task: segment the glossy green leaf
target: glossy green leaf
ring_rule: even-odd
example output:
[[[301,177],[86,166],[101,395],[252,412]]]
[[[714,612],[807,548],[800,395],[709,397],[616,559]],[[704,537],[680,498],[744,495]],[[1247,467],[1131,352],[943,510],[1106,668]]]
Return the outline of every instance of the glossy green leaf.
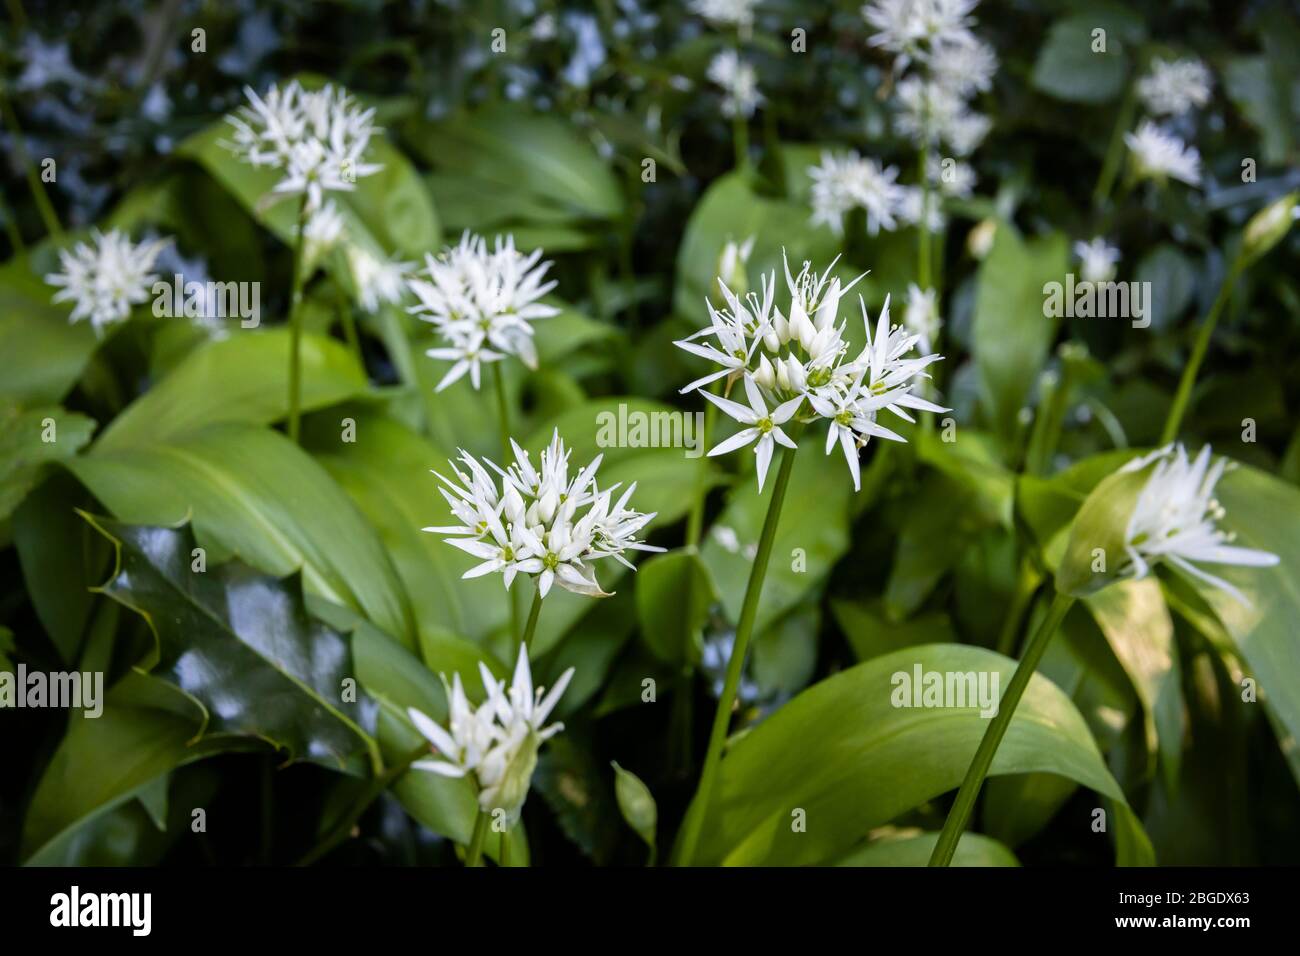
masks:
[[[637,612],[643,640],[654,653],[667,663],[690,664],[698,662],[702,648],[701,631],[708,618],[710,608],[718,594],[707,567],[694,550],[681,550],[653,556],[642,564],[637,573],[636,590]]]
[[[1122,89],[1127,71],[1127,62],[1121,30],[1117,30],[1110,18],[1091,12],[1056,21],[1039,51],[1032,75],[1032,83],[1035,88],[1062,100],[1084,103],[1101,103],[1113,99]]]
[[[0,266],[0,355],[4,355],[4,374],[0,379],[0,396],[21,404],[47,404],[62,401],[81,375],[100,342],[89,322],[70,323],[70,308],[64,303],[52,303],[51,298],[56,290],[31,271],[35,267],[28,258],[18,257]],[[50,256],[50,270],[57,268],[57,260]]]
[[[168,376],[148,390],[113,420],[97,441],[96,452],[116,452],[134,446],[165,442],[207,425],[226,422],[266,425],[286,417],[289,398],[287,380],[290,344],[288,329],[261,331],[241,330],[224,339],[211,340],[191,353]],[[300,350],[301,370],[301,408],[305,411],[331,405],[366,391],[366,376],[346,347],[333,339],[311,334],[302,337]]]
[[[615,791],[620,811],[628,825],[653,849],[656,844],[657,805],[649,789],[640,778],[630,771],[623,768],[616,762],[611,762],[615,775]]]
[[[171,682],[205,707],[202,731],[260,738],[287,752],[286,760],[309,760],[334,769],[357,771],[372,742],[359,723],[361,718],[355,683],[347,643],[341,635],[309,617],[303,602],[301,578],[274,579],[236,560],[216,566],[196,565],[191,530],[132,525],[86,516],[87,520],[116,546],[116,569],[99,591],[144,616],[157,640],[157,657],[146,662],[150,672]]]
[[[265,573],[281,577],[301,568],[306,588],[337,603],[349,605],[414,646],[415,630],[411,609],[399,579],[376,534],[340,488],[314,460],[279,433],[244,425],[219,424],[194,432],[172,442],[78,457],[69,466],[80,481],[120,520],[134,524],[175,525],[192,517],[197,542],[209,550],[209,564],[222,555],[236,554]]]
[[[838,860],[836,866],[847,867],[925,867],[940,835],[936,832],[926,833],[904,831],[869,843]],[[966,832],[961,837],[950,865],[957,867],[1019,867],[1019,862],[1012,851],[996,840],[976,833]]]
[[[984,649],[959,645],[931,645],[903,650],[860,664],[822,681],[802,693],[732,745],[723,758],[717,789],[705,819],[698,863],[793,865],[826,861],[908,809],[957,787],[988,724],[974,708],[904,708],[892,706],[894,672],[911,672],[918,663],[927,672],[997,672],[1005,688],[1016,662]],[[993,763],[991,774],[1050,772],[1076,780],[1123,804],[1123,794],[1107,769],[1081,716],[1064,693],[1038,674],[1030,682]],[[791,825],[795,810],[805,811],[806,829],[797,833]]]

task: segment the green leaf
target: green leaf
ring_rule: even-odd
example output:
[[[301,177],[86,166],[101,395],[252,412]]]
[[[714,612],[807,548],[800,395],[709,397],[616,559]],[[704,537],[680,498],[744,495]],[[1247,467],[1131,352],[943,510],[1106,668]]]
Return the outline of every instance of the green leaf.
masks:
[[[1062,100],[1084,103],[1103,103],[1113,98],[1122,90],[1127,72],[1127,59],[1120,33],[1103,17],[1090,13],[1059,20],[1053,25],[1039,51],[1032,75],[1032,83],[1035,88]],[[1103,30],[1104,36],[1094,40],[1094,30]],[[1093,50],[1104,41],[1104,53]]]
[[[620,811],[628,824],[646,843],[652,850],[656,845],[657,805],[648,787],[633,773],[623,768],[616,762],[611,762],[615,775],[615,791]]]
[[[1286,163],[1294,148],[1296,139],[1296,120],[1300,112],[1300,99],[1290,89],[1295,77],[1276,56],[1262,55],[1236,56],[1227,62],[1223,75],[1225,91],[1236,107],[1261,137],[1263,148],[1262,162],[1272,165]]]
[[[90,322],[69,323],[70,308],[65,304],[52,304],[51,297],[58,290],[30,271],[33,267],[29,259],[19,256],[0,267],[0,355],[4,355],[5,373],[0,380],[0,397],[22,404],[47,404],[61,401],[77,381],[100,343]],[[51,258],[51,268],[57,267]]]
[[[108,691],[102,715],[95,719],[74,718],[45,771],[30,802],[23,830],[23,855],[27,862],[41,864],[50,845],[139,795],[172,769],[223,751],[261,749],[261,742],[215,735],[196,741],[202,713],[193,700],[165,681],[133,672]]]
[[[892,706],[895,672],[911,673],[917,665],[930,672],[991,672],[1006,686],[1017,664],[989,650],[961,645],[930,645],[906,649],[860,664],[812,686],[731,745],[722,762],[717,787],[705,819],[698,862],[732,865],[792,865],[816,863],[830,858],[905,811],[957,787],[988,725],[976,708],[906,708]],[[991,767],[992,775],[1038,771],[1066,776],[1116,800],[1127,811],[1122,791],[1108,771],[1083,720],[1066,695],[1040,675],[1033,676]],[[806,830],[795,833],[791,826],[793,810],[806,812]],[[1128,828],[1126,840],[1138,832]]]
[[[354,681],[347,643],[340,634],[310,618],[304,605],[300,578],[275,579],[234,560],[217,566],[195,565],[193,535],[190,530],[124,524],[83,514],[88,522],[116,545],[117,565],[110,579],[97,590],[145,617],[156,637],[157,657],[148,659],[149,670],[179,687],[205,708],[202,731],[256,737],[288,751],[287,760],[309,760],[337,770],[357,771],[357,759],[374,744],[360,726],[360,711],[355,694],[347,700],[348,681]]]
[[[842,867],[923,867],[927,864],[940,835],[936,832],[901,831],[883,838],[874,840],[840,859],[835,865]],[[996,840],[976,833],[966,832],[960,838],[951,865],[958,867],[1019,867],[1019,862],[1012,851]]]
[[[97,442],[96,452],[120,451],[130,447],[164,442],[210,424],[232,422],[258,425],[272,423],[288,415],[287,372],[290,354],[290,334],[286,328],[263,332],[239,331],[227,338],[210,341],[189,354],[168,376],[140,396],[109,425]],[[301,372],[301,406],[304,411],[331,405],[366,391],[367,378],[348,349],[331,338],[309,334],[302,337],[300,350]]]
[[[637,573],[636,596],[638,619],[643,640],[655,655],[670,664],[697,664],[702,650],[701,632],[708,619],[710,607],[717,598],[717,590],[707,567],[694,550],[679,550],[651,557],[641,565]]]
[[[1177,320],[1191,303],[1196,288],[1197,270],[1189,260],[1173,244],[1165,243],[1156,247],[1138,263],[1134,277],[1134,281],[1151,283],[1151,292],[1149,298],[1149,319],[1153,330],[1167,329]]]
[[[1220,620],[1258,682],[1259,696],[1294,775],[1300,780],[1300,688],[1295,681],[1296,663],[1300,658],[1300,490],[1257,469],[1241,466],[1227,472],[1216,489],[1216,497],[1227,513],[1219,525],[1236,535],[1235,545],[1266,550],[1279,556],[1278,566],[1261,568],[1209,565],[1206,569],[1238,588],[1251,603],[1245,606],[1223,591],[1199,581],[1192,582]],[[1229,699],[1225,706],[1252,706]]]
[[[0,523],[8,518],[40,480],[44,469],[50,463],[71,458],[88,442],[96,423],[86,416],[66,411],[58,406],[41,406],[22,410],[0,398]]]
[[[1125,543],[1128,523],[1140,492],[1145,485],[1150,472],[1149,468],[1116,471],[1102,480],[1087,497],[1071,523],[1064,553],[1056,572],[1056,587],[1059,592],[1079,597],[1095,593],[1118,579],[1120,567],[1126,559]]]
[[[621,217],[624,203],[618,181],[590,143],[579,137],[571,125],[553,116],[534,115],[510,106],[493,106],[436,123],[419,120],[407,125],[403,133],[422,157],[448,173],[477,178],[483,185],[477,191],[523,190],[550,204],[583,217],[611,220]]]
[[[176,525],[192,517],[197,542],[209,550],[209,564],[222,555],[236,554],[260,570],[280,578],[301,567],[305,588],[334,602],[356,608],[381,627],[415,646],[415,629],[410,606],[394,568],[375,533],[348,498],[312,458],[279,433],[244,425],[218,424],[168,443],[81,456],[68,464],[76,476],[119,520],[132,524]]]
[[[785,612],[797,605],[810,590],[819,585],[848,547],[849,508],[853,492],[852,482],[839,452],[827,457],[814,439],[806,436],[803,447],[796,458],[775,537],[770,563],[759,600],[754,633],[762,633]],[[752,476],[734,490],[725,509],[713,525],[702,548],[702,557],[712,572],[730,620],[738,621],[753,560],[753,546],[757,544],[770,499],[771,485],[761,497]]]
[[[941,612],[929,612],[897,623],[888,618],[880,601],[854,601],[838,599],[830,601],[832,613],[860,662],[900,649],[930,643],[956,643],[956,637],[948,614]]]
[[[1000,222],[991,251],[980,266],[973,324],[973,348],[977,367],[981,401],[996,431],[1006,445],[1015,433],[1017,419],[1046,360],[1057,322],[1046,315],[1044,285],[1063,280],[1067,267],[1067,242],[1060,232],[1025,242],[1011,225]]]

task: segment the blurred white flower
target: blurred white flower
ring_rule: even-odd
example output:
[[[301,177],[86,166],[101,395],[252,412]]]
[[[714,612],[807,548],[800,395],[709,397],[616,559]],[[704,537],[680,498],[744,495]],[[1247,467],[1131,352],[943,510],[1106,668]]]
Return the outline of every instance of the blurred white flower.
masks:
[[[719,259],[718,278],[719,283],[734,288],[740,288],[747,283],[745,268],[751,256],[756,237],[750,236],[744,242],[738,243],[731,239],[727,239]]]
[[[843,217],[857,207],[865,210],[867,231],[871,235],[877,235],[880,229],[893,230],[896,225],[895,219],[904,191],[896,182],[898,171],[895,167],[883,168],[876,160],[860,157],[855,150],[839,155],[826,150],[822,155],[820,164],[808,168],[808,174],[812,180],[811,199],[814,224],[827,224],[837,235],[843,234]]]
[[[947,144],[958,157],[968,155],[982,142],[991,127],[991,121],[985,116],[972,112],[964,99],[942,83],[916,75],[905,77],[898,85],[896,92],[900,109],[895,121],[896,130],[919,146]]]
[[[936,289],[922,289],[912,282],[908,288],[908,298],[907,307],[904,313],[904,325],[907,331],[917,336],[917,346],[923,353],[928,353],[937,341],[942,325],[942,320],[939,314]]]
[[[618,485],[600,491],[595,479],[601,455],[569,480],[568,469],[569,453],[556,431],[549,447],[542,452],[540,469],[534,469],[527,452],[511,441],[517,459],[504,470],[489,460],[486,464],[501,477],[501,488],[475,458],[462,450],[459,461],[467,471],[450,462],[458,483],[434,472],[445,486],[439,489],[460,525],[421,529],[448,536],[447,542],[482,561],[463,575],[464,579],[501,572],[507,590],[519,572],[535,576],[542,597],[555,583],[572,592],[595,597],[608,597],[596,580],[591,562],[610,556],[631,569],[633,565],[623,556],[628,551],[664,551],[643,542],[636,536],[656,514],[642,514],[627,507],[635,482],[615,502],[612,496]]]
[[[993,77],[996,73],[998,65],[996,53],[990,46],[968,32],[939,42],[933,46],[925,61],[935,81],[959,97],[968,98],[979,92],[986,92],[991,89]]]
[[[1180,180],[1190,185],[1198,185],[1200,181],[1200,159],[1198,150],[1185,145],[1181,139],[1162,130],[1150,120],[1144,120],[1135,132],[1125,134],[1124,139],[1129,148],[1135,171],[1139,177],[1152,179],[1162,184],[1169,177]]]
[[[1138,94],[1148,112],[1156,116],[1176,116],[1206,105],[1210,99],[1212,80],[1210,71],[1199,59],[1191,58],[1168,61],[1157,57],[1152,62],[1150,72],[1139,81]]]
[[[743,61],[735,50],[723,50],[714,56],[707,70],[707,78],[723,90],[722,113],[728,117],[751,117],[764,99],[757,86],[757,73],[753,65]]]
[[[1078,241],[1074,244],[1074,251],[1081,264],[1081,275],[1084,280],[1092,282],[1105,282],[1114,278],[1121,254],[1118,248],[1109,244],[1104,237],[1097,237],[1088,242]]]
[[[868,43],[898,55],[898,67],[905,67],[911,59],[925,53],[930,46],[960,43],[972,38],[969,29],[973,22],[971,14],[979,0],[876,0],[861,7],[861,15],[875,31]]]
[[[1279,558],[1268,552],[1231,545],[1233,537],[1216,526],[1226,513],[1213,497],[1214,489],[1229,463],[1225,457],[1211,465],[1211,446],[1204,446],[1194,461],[1190,461],[1182,444],[1165,446],[1124,466],[1123,471],[1137,471],[1157,462],[1138,497],[1126,529],[1125,550],[1128,561],[1119,571],[1137,578],[1145,577],[1159,561],[1166,561],[1193,576],[1228,593],[1244,605],[1249,603],[1243,594],[1227,582],[1197,567],[1193,562],[1264,567],[1278,564]]]
[[[498,360],[506,355],[516,355],[532,370],[538,365],[531,322],[559,314],[559,309],[537,301],[555,287],[555,281],[544,281],[550,262],[539,263],[543,250],[538,249],[526,257],[515,248],[513,237],[498,238],[490,253],[485,240],[466,231],[458,245],[447,249],[439,257],[426,256],[426,270],[408,283],[419,302],[407,310],[434,325],[448,345],[427,351],[431,357],[456,362],[436,388],[439,392],[470,371],[473,387],[480,388],[479,362]]]
[[[359,246],[349,245],[347,252],[350,271],[361,307],[368,313],[376,313],[383,304],[397,304],[403,299],[407,291],[407,276],[416,267],[413,263],[379,258]]]
[[[763,278],[762,293],[739,297],[722,285],[726,306],[720,310],[708,302],[711,324],[676,345],[721,367],[684,387],[683,394],[725,376],[728,390],[740,380],[749,406],[707,393],[705,397],[745,427],[708,453],[715,456],[754,443],[761,491],[775,445],[792,443],[781,426],[792,420],[808,423],[822,417],[834,426],[827,448],[839,443],[850,454],[844,429],[852,433],[853,460],[849,467],[858,486],[856,453],[872,436],[902,440],[896,433],[876,424],[876,412],[886,409],[910,422],[909,410],[946,411],[912,393],[927,376],[924,371],[939,355],[906,358],[920,338],[889,325],[887,300],[874,336],[866,321],[866,345],[855,359],[848,361],[849,345],[839,313],[842,298],[862,277],[843,285],[829,274],[835,263],[818,275],[807,261],[797,275],[784,266],[789,305],[785,312],[774,304],[775,270]],[[695,340],[710,337],[715,341],[701,344]]]
[[[689,5],[692,12],[713,23],[737,28],[743,35],[747,35],[753,25],[757,0],[692,0]]]
[[[232,141],[224,144],[233,154],[252,165],[282,170],[285,176],[272,190],[280,195],[305,194],[309,213],[319,207],[325,191],[351,191],[357,178],[380,172],[383,165],[364,162],[364,155],[376,130],[373,125],[374,109],[362,109],[347,92],[330,84],[317,91],[307,91],[295,80],[281,87],[274,87],[261,97],[249,87],[244,88],[249,102],[227,118],[233,129]]]
[[[526,647],[521,646],[509,689],[480,662],[480,676],[487,698],[477,709],[468,702],[459,673],[449,686],[443,676],[449,704],[448,729],[413,707],[406,710],[410,720],[443,759],[417,761],[412,768],[451,777],[463,777],[472,773],[479,788],[478,803],[483,813],[502,808],[512,823],[517,819],[527,796],[540,745],[564,729],[562,723],[545,724],[575,673],[572,667],[565,671],[548,694],[543,687],[534,688]]]
[[[937,190],[927,191],[915,186],[904,186],[902,192],[898,212],[899,220],[908,225],[915,225],[921,222],[924,212],[925,228],[932,233],[940,231],[946,226],[947,219],[942,210],[941,196]]]
[[[330,250],[341,239],[346,227],[345,221],[334,202],[327,201],[310,213],[304,226],[305,258],[310,262],[315,260]]]
[[[72,249],[59,250],[61,271],[44,276],[47,283],[61,288],[51,297],[54,302],[72,301],[71,323],[89,319],[98,335],[107,324],[127,319],[132,306],[146,301],[158,276],[151,271],[160,253],[172,240],[167,238],[133,244],[126,234],[114,229],[105,234],[92,230],[90,242],[78,242]]]
[[[942,158],[932,155],[927,158],[927,180],[944,195],[967,199],[972,195],[976,179],[974,169],[967,163],[948,157]]]

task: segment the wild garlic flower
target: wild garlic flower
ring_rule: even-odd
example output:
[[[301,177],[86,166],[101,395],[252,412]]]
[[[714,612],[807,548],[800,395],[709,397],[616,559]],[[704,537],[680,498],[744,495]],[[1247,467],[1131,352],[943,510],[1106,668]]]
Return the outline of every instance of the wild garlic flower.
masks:
[[[1097,282],[1111,281],[1115,276],[1117,263],[1120,259],[1121,254],[1118,248],[1109,244],[1104,237],[1096,237],[1088,242],[1079,241],[1074,244],[1074,251],[1081,264],[1081,274],[1084,281]]]
[[[408,708],[408,717],[442,759],[416,761],[413,768],[455,778],[472,775],[479,788],[478,803],[483,813],[502,808],[512,823],[517,820],[529,790],[540,745],[564,729],[562,723],[545,724],[574,675],[573,667],[565,671],[548,694],[543,687],[534,688],[526,647],[521,646],[509,689],[480,662],[480,677],[488,698],[476,708],[468,702],[459,673],[449,686],[443,676],[449,703],[449,717],[447,730],[416,708]]]
[[[751,236],[739,243],[732,239],[728,239],[719,258],[718,281],[733,288],[740,288],[746,286],[748,281],[745,269],[753,251],[755,237]]]
[[[511,440],[516,460],[504,470],[486,458],[487,465],[501,478],[501,486],[473,456],[462,450],[458,460],[465,470],[450,462],[456,482],[434,471],[445,487],[439,489],[460,525],[423,528],[428,532],[448,535],[447,542],[482,561],[462,575],[465,579],[501,572],[507,590],[519,573],[533,575],[543,598],[555,582],[568,591],[593,597],[610,597],[597,583],[593,562],[607,557],[636,570],[624,556],[627,551],[664,551],[641,541],[636,535],[656,516],[628,509],[635,481],[615,501],[613,494],[620,485],[601,490],[595,481],[601,455],[569,479],[569,453],[556,430],[548,448],[540,455],[540,468],[534,468],[527,453]]]
[[[405,296],[408,288],[408,275],[415,267],[414,263],[379,258],[358,245],[349,245],[347,252],[349,267],[360,305],[368,313],[376,313],[383,304],[399,304]]]
[[[966,99],[980,92],[990,91],[998,65],[998,59],[992,47],[967,32],[953,39],[940,41],[932,47],[926,63],[934,80],[957,96]]]
[[[1125,548],[1127,560],[1120,570],[1137,578],[1145,577],[1158,562],[1165,561],[1208,584],[1221,589],[1243,604],[1249,603],[1243,594],[1230,584],[1198,567],[1192,562],[1263,567],[1276,565],[1280,559],[1273,553],[1232,545],[1233,536],[1216,526],[1226,513],[1213,497],[1214,489],[1230,462],[1224,457],[1211,464],[1211,447],[1206,445],[1192,462],[1181,444],[1163,447],[1124,466],[1123,471],[1137,471],[1156,463],[1137,499],[1126,529]]]
[[[961,43],[973,38],[969,28],[974,23],[971,13],[979,0],[876,0],[861,7],[861,15],[875,31],[869,42],[897,55],[899,68],[905,67],[911,59],[926,56],[932,46]]]
[[[808,174],[813,182],[811,193],[814,224],[826,224],[838,235],[843,235],[843,220],[848,213],[857,208],[865,210],[867,232],[876,236],[881,228],[892,231],[896,226],[895,218],[904,192],[896,182],[898,171],[896,167],[883,167],[873,159],[860,157],[856,151],[838,154],[827,151],[822,154],[820,165],[809,167]]]
[[[732,26],[746,36],[752,29],[755,16],[754,9],[758,0],[691,0],[690,7],[692,12],[716,25]]]
[[[334,201],[326,201],[309,214],[304,226],[305,257],[309,262],[317,259],[335,246],[341,240],[346,228],[346,223]]]
[[[90,242],[78,242],[73,249],[59,250],[61,271],[45,275],[45,283],[61,288],[52,296],[52,302],[73,302],[70,322],[75,323],[88,318],[97,334],[101,334],[105,326],[128,318],[132,307],[148,300],[157,275],[151,272],[160,253],[173,240],[166,238],[133,244],[126,234],[114,229],[105,234],[93,229]]]
[[[942,195],[968,199],[972,195],[976,180],[976,174],[970,164],[948,157],[942,158],[930,154],[927,160],[927,179]]]
[[[1150,120],[1144,120],[1135,132],[1125,134],[1124,139],[1129,148],[1134,171],[1141,178],[1149,178],[1161,184],[1171,177],[1192,185],[1198,185],[1200,181],[1200,153],[1194,148],[1186,146],[1178,137],[1165,132]]]
[[[908,288],[908,300],[904,315],[904,327],[917,337],[917,347],[924,353],[929,353],[937,341],[942,325],[937,298],[937,291],[933,289],[922,290],[917,284],[911,283]]]
[[[1168,61],[1157,57],[1152,62],[1150,72],[1139,81],[1138,94],[1148,112],[1155,116],[1177,116],[1206,105],[1210,99],[1212,80],[1210,71],[1199,59],[1189,58]]]
[[[430,357],[455,363],[436,387],[440,392],[469,372],[474,389],[480,388],[480,365],[515,354],[530,370],[538,367],[531,322],[559,314],[559,309],[537,301],[555,287],[555,281],[543,282],[551,262],[538,263],[543,251],[538,249],[526,257],[515,248],[513,237],[498,238],[490,253],[484,238],[465,232],[458,246],[448,248],[439,257],[427,256],[425,271],[408,282],[419,303],[407,310],[433,325],[448,344],[426,351]]]
[[[968,156],[983,141],[991,127],[991,121],[985,116],[972,112],[963,98],[942,83],[911,74],[898,84],[896,92],[900,109],[895,121],[897,131],[917,144],[933,146],[948,145],[957,156]]]
[[[722,111],[726,117],[751,117],[764,100],[757,84],[757,72],[753,65],[744,61],[735,50],[724,50],[715,55],[707,70],[707,78],[723,90]]]
[[[910,422],[909,410],[945,411],[913,393],[928,368],[940,355],[906,358],[919,338],[889,324],[888,299],[873,334],[865,305],[860,299],[866,346],[851,360],[840,309],[842,298],[862,277],[843,285],[829,274],[838,258],[819,276],[806,261],[797,275],[784,265],[789,305],[784,311],[775,304],[776,270],[763,278],[761,292],[739,297],[720,282],[726,307],[718,309],[709,301],[710,326],[674,344],[720,367],[680,390],[685,393],[725,377],[727,393],[736,382],[742,382],[748,405],[707,393],[705,397],[744,427],[709,452],[713,456],[752,444],[756,456],[758,484],[761,492],[775,445],[792,443],[782,426],[793,420],[807,423],[822,417],[853,433],[853,441],[843,446],[858,488],[857,452],[872,436],[902,441],[899,435],[875,422],[877,412],[885,409]],[[831,443],[846,441],[838,428]]]
[[[947,218],[943,212],[941,196],[938,190],[927,191],[915,186],[904,186],[897,212],[900,222],[909,225],[916,225],[923,220],[927,231],[934,233],[943,230],[947,223]]]
[[[375,129],[373,125],[374,109],[362,109],[347,91],[329,84],[317,91],[307,91],[296,80],[260,96],[249,87],[244,88],[249,102],[227,118],[233,129],[232,141],[225,144],[236,156],[256,167],[270,167],[283,171],[283,178],[272,191],[282,195],[305,195],[309,212],[319,208],[327,191],[353,191],[356,179],[381,171],[383,167],[363,160]]]

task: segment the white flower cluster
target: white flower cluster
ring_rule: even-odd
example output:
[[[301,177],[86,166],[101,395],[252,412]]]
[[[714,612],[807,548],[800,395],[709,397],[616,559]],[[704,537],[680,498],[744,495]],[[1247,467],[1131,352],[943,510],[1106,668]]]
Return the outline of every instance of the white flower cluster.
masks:
[[[151,272],[160,253],[172,241],[168,238],[133,244],[125,233],[114,229],[105,234],[93,229],[90,242],[78,242],[73,249],[59,251],[61,271],[44,276],[47,283],[62,288],[52,296],[54,302],[71,301],[74,305],[69,321],[75,323],[88,318],[98,335],[108,324],[126,319],[133,305],[145,302],[158,276]]]
[[[861,208],[865,211],[867,232],[874,236],[883,228],[890,231],[896,228],[906,189],[896,182],[898,171],[896,167],[884,167],[873,159],[860,157],[856,150],[841,154],[824,151],[819,165],[808,168],[808,173],[812,181],[811,199],[814,224],[826,224],[838,235],[843,235],[844,217],[855,209]]]
[[[937,290],[931,289],[921,289],[916,283],[909,283],[907,306],[904,313],[904,326],[908,332],[916,336],[917,348],[924,353],[929,353],[937,341],[942,325],[942,319],[940,315]]]
[[[1197,149],[1188,146],[1177,136],[1163,130],[1151,120],[1143,120],[1135,132],[1125,133],[1124,140],[1129,148],[1135,174],[1140,178],[1148,178],[1162,184],[1170,178],[1178,179],[1189,185],[1198,185],[1200,181],[1200,157]]]
[[[379,258],[359,246],[349,245],[347,252],[350,272],[361,307],[368,313],[376,313],[383,304],[397,304],[406,296],[408,285],[408,275],[415,267],[413,263]]]
[[[878,412],[886,409],[907,422],[914,421],[907,410],[946,411],[914,393],[919,382],[927,377],[924,370],[941,356],[934,354],[908,358],[919,337],[890,324],[888,299],[873,333],[865,305],[859,297],[867,345],[850,361],[844,335],[847,323],[839,321],[840,300],[862,276],[844,286],[829,275],[835,261],[819,276],[807,261],[796,276],[784,265],[790,306],[784,311],[775,305],[776,270],[763,278],[761,291],[738,297],[720,282],[726,307],[718,309],[708,302],[710,326],[674,344],[721,367],[684,387],[683,394],[725,377],[728,389],[740,379],[748,405],[704,391],[704,396],[745,427],[708,452],[711,457],[754,443],[760,492],[777,443],[793,448],[794,443],[781,427],[792,420],[811,422],[820,418],[829,421],[826,454],[838,443],[843,451],[856,487],[860,487],[858,452],[872,436],[903,441],[901,436],[876,422]]]
[[[1189,574],[1228,593],[1243,604],[1249,603],[1237,588],[1197,567],[1193,562],[1251,566],[1276,566],[1279,557],[1269,552],[1232,545],[1233,537],[1216,526],[1226,513],[1212,495],[1229,462],[1224,457],[1211,464],[1211,446],[1204,446],[1194,461],[1190,460],[1182,444],[1166,446],[1127,464],[1122,471],[1137,471],[1156,463],[1138,497],[1127,526],[1125,538],[1126,564],[1119,570],[1136,578],[1145,577],[1159,561],[1166,561]]]
[[[284,195],[306,195],[308,213],[320,209],[324,191],[352,191],[358,178],[382,171],[382,165],[364,162],[364,156],[375,130],[373,123],[374,109],[362,109],[346,91],[331,84],[313,92],[305,89],[295,80],[281,87],[271,88],[263,98],[250,88],[245,89],[249,102],[227,119],[233,128],[232,142],[225,144],[236,156],[257,167],[270,167],[283,171],[283,177],[272,192]]]
[[[443,675],[448,701],[448,725],[446,729],[418,709],[408,708],[408,717],[442,759],[416,761],[412,768],[458,779],[472,773],[479,788],[479,806],[484,813],[503,808],[510,823],[516,821],[526,798],[540,745],[563,729],[563,723],[545,724],[573,676],[574,668],[567,669],[546,696],[542,687],[534,689],[526,647],[521,646],[511,685],[508,689],[480,662],[480,676],[488,698],[477,709],[469,703],[460,675],[456,673],[450,686]]]
[[[1211,96],[1212,78],[1210,71],[1200,60],[1192,58],[1167,61],[1156,57],[1149,72],[1138,82],[1138,95],[1148,113],[1155,117],[1179,117],[1207,104]],[[1186,144],[1182,138],[1150,119],[1143,119],[1136,131],[1125,134],[1125,142],[1129,149],[1134,174],[1140,179],[1151,179],[1162,185],[1171,177],[1193,186],[1200,183],[1200,157],[1197,149]]]
[[[664,551],[639,540],[637,534],[656,514],[642,514],[627,507],[637,483],[630,485],[615,502],[612,496],[618,485],[602,490],[595,483],[601,455],[569,480],[569,453],[556,431],[548,448],[542,452],[539,470],[534,468],[527,453],[511,440],[516,460],[506,471],[490,461],[486,464],[502,478],[501,486],[475,458],[462,450],[459,460],[465,470],[450,462],[458,483],[434,472],[446,487],[439,489],[460,525],[422,529],[449,536],[447,542],[482,561],[463,575],[464,579],[500,572],[507,590],[519,572],[536,576],[539,593],[544,597],[555,583],[572,592],[594,597],[609,597],[596,580],[592,561],[610,557],[635,570],[623,554],[627,551]]]
[[[1087,242],[1079,241],[1074,244],[1074,251],[1081,264],[1081,276],[1085,281],[1096,282],[1110,281],[1115,277],[1121,254],[1118,248],[1109,244],[1104,237],[1096,237]]]
[[[427,350],[429,357],[454,363],[436,388],[441,391],[468,373],[475,389],[480,387],[482,365],[514,354],[532,370],[538,363],[531,322],[559,314],[559,309],[537,301],[555,287],[555,281],[543,282],[551,262],[539,262],[542,252],[539,248],[526,257],[515,248],[513,237],[499,238],[490,252],[484,238],[466,232],[458,245],[447,249],[438,257],[427,255],[425,271],[408,283],[419,302],[407,310],[434,325],[448,345]]]
[[[692,12],[715,24],[734,27],[743,33],[748,33],[752,28],[755,16],[754,9],[758,0],[691,0],[689,6]]]
[[[898,82],[897,93],[900,111],[896,121],[898,132],[922,146],[947,144],[958,156],[968,155],[981,143],[992,126],[988,118],[970,110],[968,100],[977,93],[989,90],[998,64],[993,49],[974,35],[972,13],[979,0],[875,0],[860,9],[867,23],[876,31],[869,42],[895,55],[895,69],[901,72],[916,63],[923,72],[910,74]]]
[[[1209,70],[1198,58],[1188,58],[1168,61],[1157,57],[1152,62],[1150,72],[1139,81],[1138,94],[1148,113],[1154,116],[1177,116],[1205,106],[1209,102],[1212,85],[1212,76]]]
[[[727,117],[751,117],[764,100],[757,84],[757,72],[754,66],[743,60],[735,50],[723,50],[714,56],[707,70],[707,78],[723,90],[722,111]]]

